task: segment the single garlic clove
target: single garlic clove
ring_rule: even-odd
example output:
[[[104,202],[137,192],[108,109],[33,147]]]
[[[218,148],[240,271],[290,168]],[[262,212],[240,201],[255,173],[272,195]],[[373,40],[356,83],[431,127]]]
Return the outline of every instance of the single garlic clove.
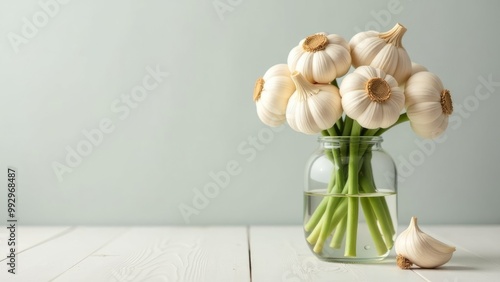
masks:
[[[417,217],[412,217],[409,227],[399,235],[395,242],[395,250],[397,254],[397,263],[401,268],[406,269],[414,264],[422,268],[436,268],[448,262],[451,258],[453,253],[456,249],[454,246],[450,246],[440,241],[421,231],[417,224]]]

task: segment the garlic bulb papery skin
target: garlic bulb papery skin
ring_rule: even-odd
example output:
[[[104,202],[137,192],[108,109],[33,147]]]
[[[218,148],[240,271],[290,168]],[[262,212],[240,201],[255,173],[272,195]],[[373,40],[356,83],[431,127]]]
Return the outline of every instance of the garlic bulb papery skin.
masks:
[[[258,117],[265,124],[272,127],[278,126],[284,123],[287,117],[285,117],[288,100],[295,90],[295,85],[291,79],[289,70],[287,64],[279,64],[273,66],[265,73],[263,77],[258,79],[255,85],[253,99],[256,104]]]
[[[414,264],[422,268],[436,268],[448,262],[451,258],[456,248],[440,241],[421,231],[417,224],[417,217],[412,217],[409,227],[398,236],[395,242],[395,249],[397,256],[397,262],[399,267],[406,269]]]
[[[412,63],[411,75],[413,75],[418,72],[424,71],[428,71],[427,68],[419,64],[412,62],[411,65]],[[404,89],[406,87],[406,83],[402,85],[399,86]]]
[[[383,71],[369,66],[361,66],[343,79],[340,88],[340,92],[342,99],[342,106],[347,116],[355,120],[362,126],[369,129],[382,128],[386,128],[392,125],[398,120],[401,111],[404,107],[405,99],[402,89],[398,87],[398,83],[394,78]]]
[[[342,114],[341,100],[338,88],[329,84],[312,84],[300,73],[296,71],[292,75],[292,79],[296,86],[296,90],[290,98],[287,105],[286,116],[287,121],[290,127],[296,131],[308,134],[315,134],[320,132],[325,129],[332,127]]]
[[[449,116],[453,113],[453,106],[450,92],[444,88],[442,83],[438,76],[427,71],[422,71],[416,73],[410,77],[406,83],[405,88],[406,109],[410,124],[414,132],[418,135],[424,138],[436,138],[444,132],[448,125]]]
[[[311,83],[329,83],[338,77],[341,77],[349,71],[351,64],[351,57],[347,41],[339,35],[321,32],[312,35],[300,41],[299,45],[293,48],[288,55],[287,63],[291,72],[298,71]]]
[[[413,75],[418,72],[424,71],[428,71],[429,70],[425,67],[417,63],[413,62],[411,64],[411,75]]]
[[[374,31],[367,31],[356,34],[349,42],[353,66],[370,66],[381,69],[395,78],[399,84],[403,84],[410,76],[411,72],[411,61],[406,51],[402,45],[402,37],[406,31],[405,27],[398,23],[389,31],[381,33]]]

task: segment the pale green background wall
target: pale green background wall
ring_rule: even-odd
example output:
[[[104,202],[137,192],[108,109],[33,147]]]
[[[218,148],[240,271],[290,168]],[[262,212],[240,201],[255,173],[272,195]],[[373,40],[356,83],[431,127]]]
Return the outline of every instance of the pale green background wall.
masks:
[[[316,147],[316,137],[296,133],[286,126],[278,132],[272,132],[258,120],[251,97],[255,79],[273,64],[286,62],[287,53],[305,36],[320,31],[339,34],[349,39],[358,31],[369,29],[387,30],[399,21],[408,28],[403,42],[412,60],[421,63],[440,76],[453,95],[456,112],[442,143],[422,143],[406,124],[385,134],[384,146],[397,162],[401,177],[399,199],[400,221],[405,222],[414,214],[424,223],[500,223],[499,145],[498,108],[500,104],[499,1],[248,1],[242,0],[150,1],[39,1],[48,4],[49,16],[37,1],[14,1],[0,0],[0,168],[15,166],[19,171],[18,214],[21,224],[185,224],[178,207],[183,203],[191,207],[195,188],[200,190],[212,181],[210,174],[230,169],[229,183],[219,183],[221,191],[188,219],[193,224],[297,224],[301,222],[303,170],[307,157]],[[90,149],[82,131],[94,132],[100,125],[105,132]],[[53,168],[55,162],[74,167],[59,180]],[[6,218],[6,189],[0,191],[0,218]],[[148,67],[169,74],[158,78],[158,82],[149,79]],[[148,89],[146,94],[136,93],[138,101],[125,102],[130,93],[140,90],[143,83]],[[69,150],[79,147],[87,156],[66,159]],[[6,176],[2,172],[0,179],[4,184]],[[227,10],[218,13],[216,6]]]

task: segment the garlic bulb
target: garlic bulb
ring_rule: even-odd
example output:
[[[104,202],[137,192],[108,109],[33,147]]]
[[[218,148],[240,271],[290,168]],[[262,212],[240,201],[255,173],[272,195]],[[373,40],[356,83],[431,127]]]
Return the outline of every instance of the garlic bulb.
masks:
[[[389,127],[395,123],[399,117],[401,111],[404,107],[404,95],[397,82],[394,78],[383,71],[369,66],[362,66],[344,78],[340,87],[340,92],[342,99],[342,106],[346,114],[351,118],[356,120],[361,126],[371,129],[382,127],[383,128]]]
[[[351,58],[347,41],[338,35],[334,34],[329,34],[323,32],[314,34],[300,41],[299,45],[293,48],[290,52],[287,60],[290,71],[299,71],[310,83],[329,83],[338,77],[340,77],[347,73],[351,65]]]
[[[318,133],[322,130],[332,127],[342,114],[341,101],[338,88],[329,84],[310,84],[301,73],[295,71],[292,75],[292,79],[296,86],[296,90],[290,98],[288,102],[286,113],[286,119],[291,128],[296,131],[308,134],[313,134]]]
[[[371,31],[361,32],[357,34],[350,40],[349,44],[351,52],[352,62],[355,67],[366,65],[381,69],[395,78],[399,84],[403,84],[409,77],[411,73],[411,61],[406,51],[402,45],[402,38],[407,29],[398,23],[390,30],[383,33],[379,33],[375,31]]]
[[[409,227],[398,236],[395,242],[395,249],[397,256],[397,262],[399,267],[406,269],[414,264],[422,268],[435,268],[444,264],[450,260],[453,253],[456,249],[454,246],[450,246],[440,241],[421,231],[417,225],[417,217],[412,217]]]
[[[263,77],[258,79],[256,82],[254,90],[253,99],[256,104],[258,116],[263,123],[269,126],[275,127],[284,123],[286,119],[285,116],[288,100],[295,90],[295,85],[291,79],[289,70],[287,64],[279,64],[273,66],[265,73]]]
[[[415,133],[424,138],[435,138],[444,132],[448,125],[448,120],[453,111],[453,107],[450,92],[444,88],[442,83],[438,76],[427,71],[422,71],[416,73],[410,77],[406,83],[405,90],[406,107],[411,126]]]

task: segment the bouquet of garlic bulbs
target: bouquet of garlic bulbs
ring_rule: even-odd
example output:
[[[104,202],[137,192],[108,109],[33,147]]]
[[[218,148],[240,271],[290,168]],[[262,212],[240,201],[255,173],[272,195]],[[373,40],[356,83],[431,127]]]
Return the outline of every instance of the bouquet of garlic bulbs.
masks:
[[[433,138],[439,136],[447,128],[449,116],[453,110],[450,92],[444,88],[440,78],[429,71],[423,66],[413,63],[402,45],[402,38],[407,29],[403,25],[397,24],[387,32],[368,31],[358,33],[348,42],[337,34],[318,33],[308,36],[289,52],[287,63],[273,66],[256,82],[253,98],[256,104],[258,116],[263,123],[273,127],[281,125],[286,121],[293,130],[307,134],[321,134],[325,136],[378,136],[397,124],[409,121],[411,127],[416,134],[425,138]],[[321,252],[327,236],[335,236],[332,232],[336,227],[327,225],[335,221],[327,220],[312,220],[304,225],[306,231],[313,231],[307,239],[315,252]],[[375,217],[372,224],[385,239],[377,248],[381,254],[393,248],[395,233],[391,218]],[[350,213],[357,214],[358,205],[353,208],[343,207],[331,207],[325,204],[317,213],[334,218],[347,217],[348,227],[352,219]],[[336,190],[346,194],[358,193],[362,189],[358,181],[345,181],[348,190],[338,186]],[[357,235],[347,232],[345,256],[356,256],[355,241],[348,238]],[[385,202],[370,207],[376,216],[383,213]],[[346,170],[360,164],[352,162]],[[339,77],[343,77],[341,85],[336,83]],[[364,177],[360,174],[353,176],[348,174],[352,177]],[[364,148],[356,148],[362,152]],[[352,66],[354,70],[348,73]]]

